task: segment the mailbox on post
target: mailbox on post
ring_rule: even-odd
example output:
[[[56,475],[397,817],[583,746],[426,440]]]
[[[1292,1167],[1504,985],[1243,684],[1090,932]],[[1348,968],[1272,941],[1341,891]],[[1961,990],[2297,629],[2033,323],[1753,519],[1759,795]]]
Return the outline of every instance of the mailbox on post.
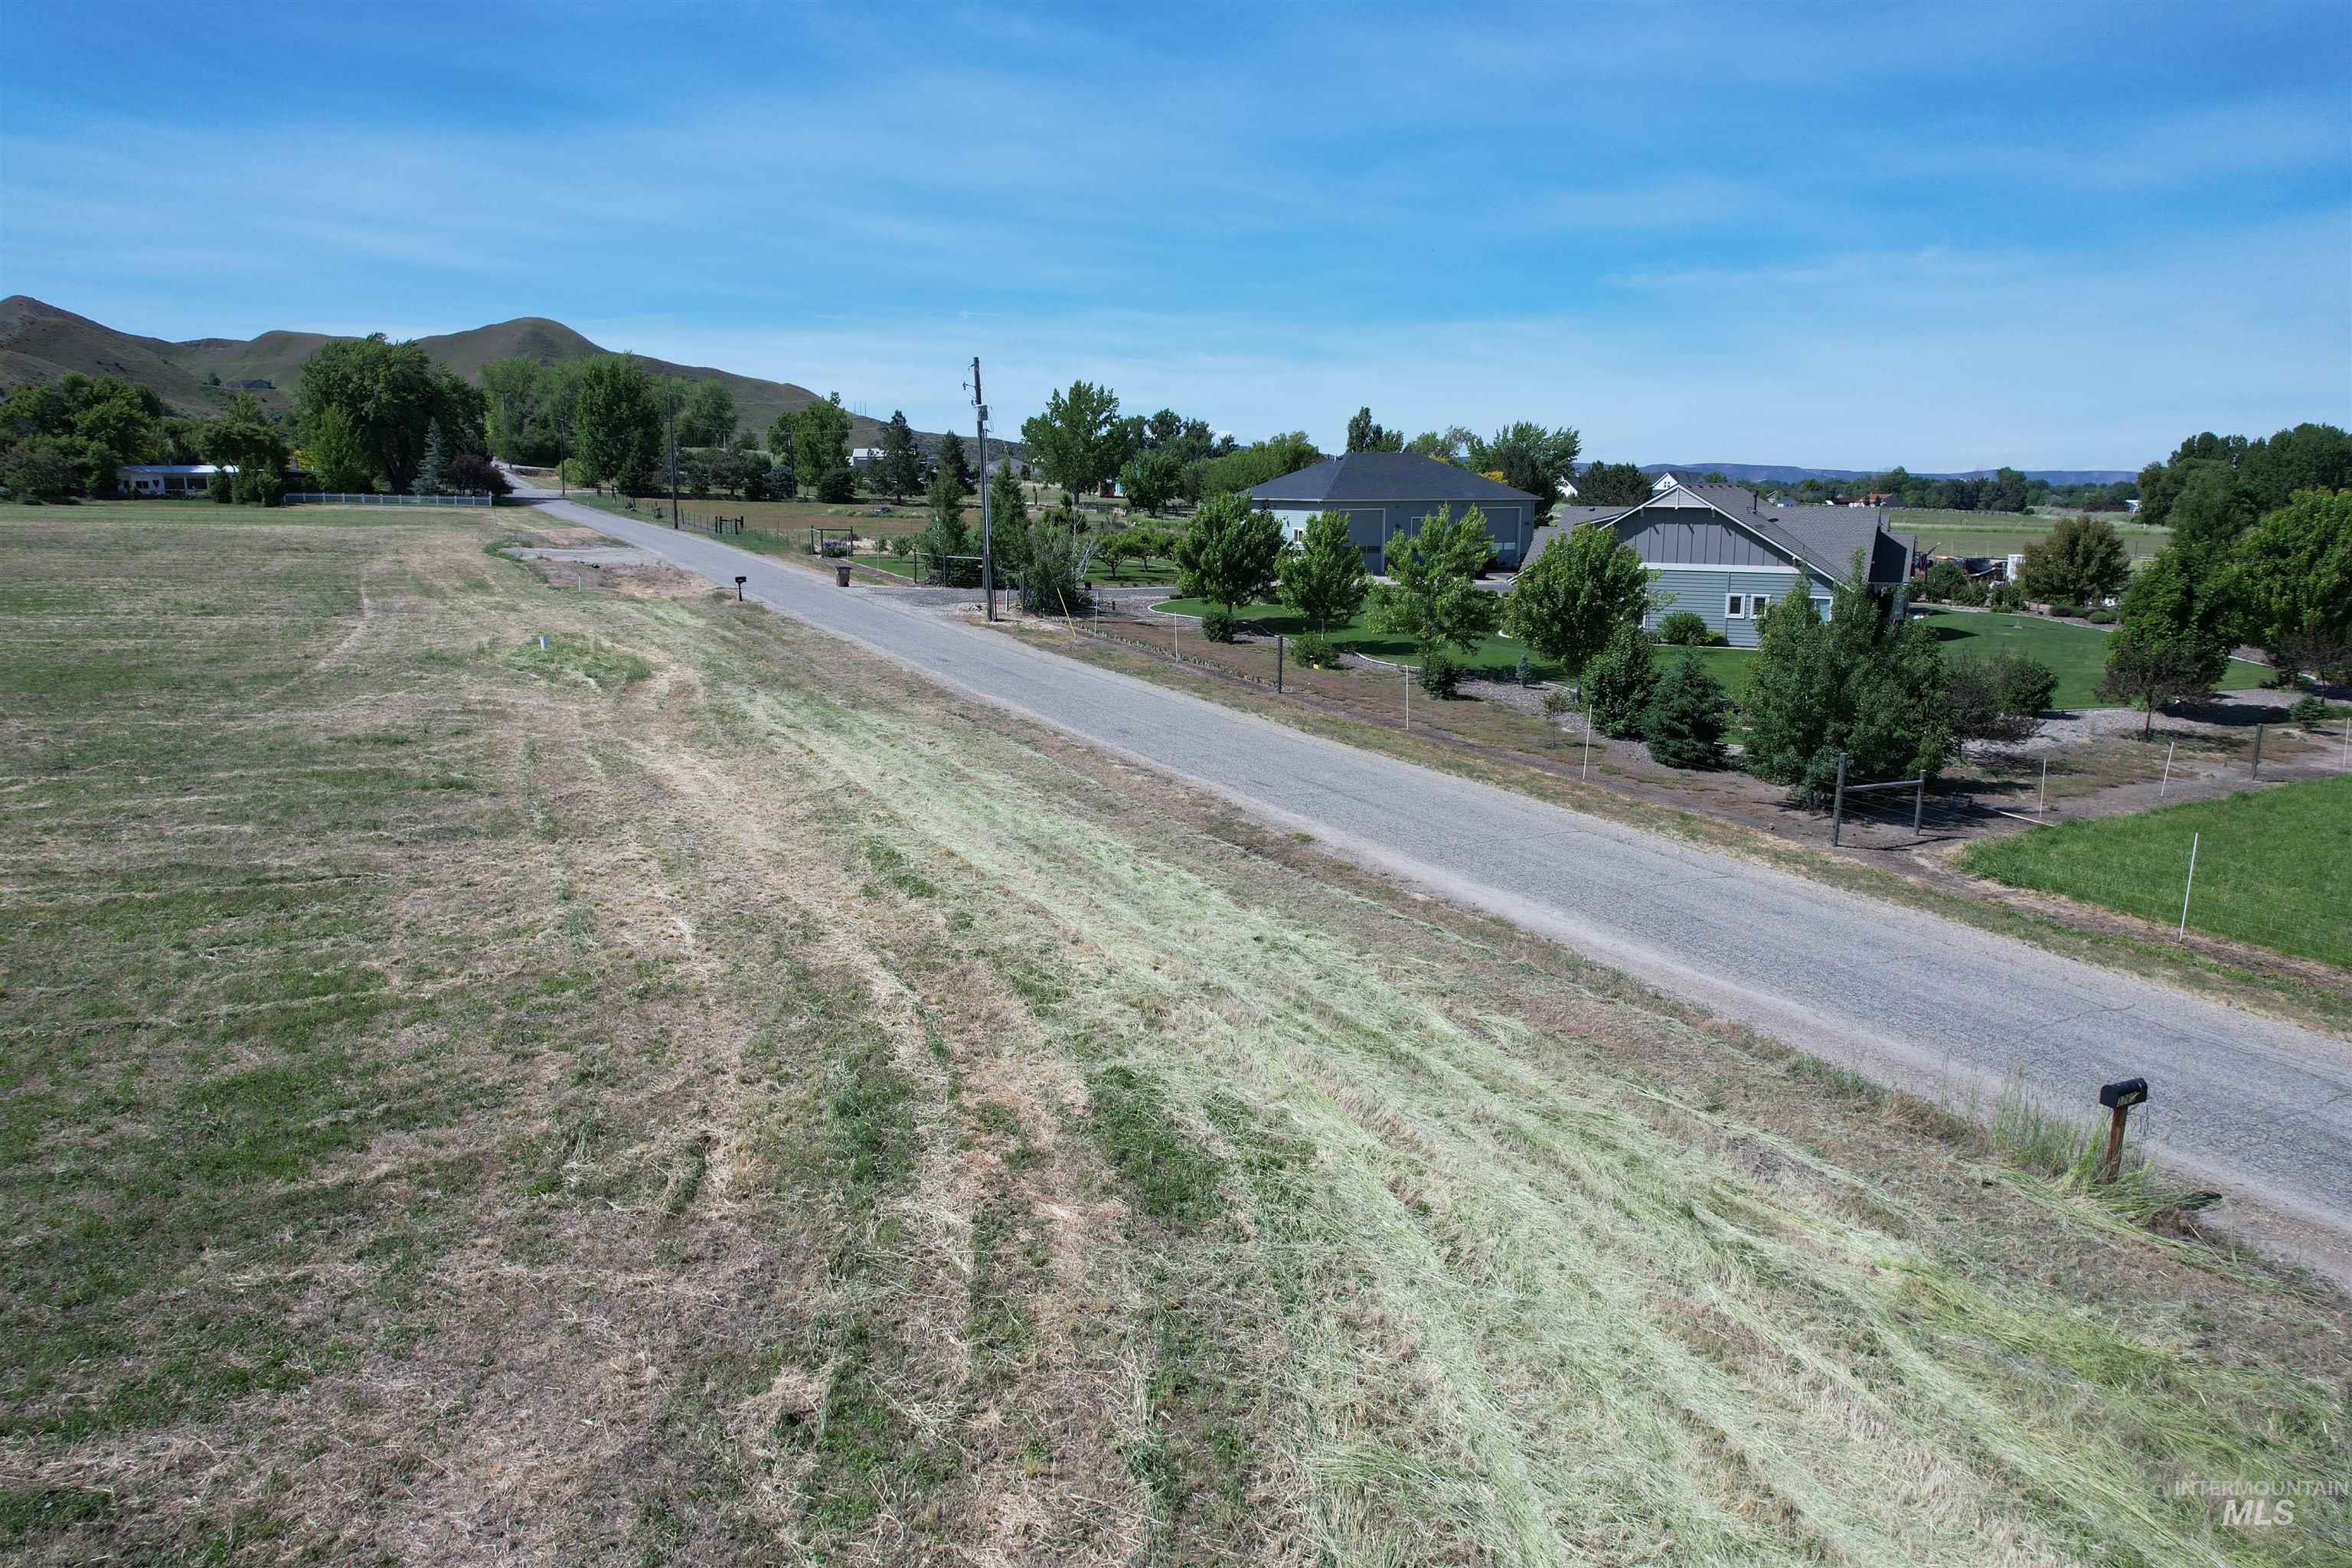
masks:
[[[739,574],[734,576],[733,580],[738,591],[739,603],[743,601],[743,589],[748,578],[744,575]]]
[[[2145,1078],[2135,1078],[2105,1084],[2099,1091],[2099,1103],[2111,1111],[2110,1133],[2106,1148],[2098,1168],[2096,1179],[2103,1184],[2114,1181],[2119,1173],[2121,1153],[2129,1109],[2148,1100],[2148,1086]]]

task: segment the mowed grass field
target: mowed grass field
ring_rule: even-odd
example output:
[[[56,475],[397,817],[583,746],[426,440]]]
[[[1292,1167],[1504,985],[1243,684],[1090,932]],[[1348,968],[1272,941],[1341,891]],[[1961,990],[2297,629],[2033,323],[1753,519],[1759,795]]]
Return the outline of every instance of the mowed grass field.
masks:
[[[2011,885],[2065,895],[2173,926],[2180,920],[2186,895],[2188,927],[2352,969],[2352,776],[2293,783],[2215,801],[2176,805],[2128,816],[2073,822],[1973,845],[1961,857],[1965,868]],[[2196,858],[2193,885],[2189,871],[2193,841]]]
[[[1893,510],[1886,514],[1889,530],[1902,536],[1918,535],[1922,547],[1938,553],[1998,557],[2018,552],[2047,537],[2060,520],[2060,515],[2024,517],[2003,522],[1993,514],[1929,510]],[[2132,521],[2128,513],[2095,513],[2111,523],[2125,544],[2129,558],[2136,563],[2158,553],[2170,541],[2170,529]]]
[[[2292,1529],[2242,1530],[2180,1482],[2274,1486],[2340,1468],[2352,1331],[2347,1302],[2129,1221],[2165,1200],[2145,1174],[2100,1202],[1930,1108],[1888,1098],[1495,922],[1409,896],[1195,795],[686,579],[581,595],[489,551],[529,514],[234,513],[90,525],[0,512],[0,1552],[25,1563],[531,1562],[2326,1563],[2352,1550],[2341,1503],[2307,1506]]]

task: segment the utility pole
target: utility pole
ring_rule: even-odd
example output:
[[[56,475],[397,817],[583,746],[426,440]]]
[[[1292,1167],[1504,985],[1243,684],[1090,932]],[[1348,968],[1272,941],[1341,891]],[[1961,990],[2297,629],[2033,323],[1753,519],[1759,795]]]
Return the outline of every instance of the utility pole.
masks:
[[[560,496],[568,498],[568,483],[565,472],[564,423],[559,416],[556,422],[559,448],[559,478]]]
[[[979,468],[979,495],[982,519],[982,566],[985,620],[996,621],[995,591],[992,572],[992,520],[989,501],[989,472],[986,446],[988,410],[982,394],[980,361],[976,355],[971,363],[970,389],[975,412],[975,441]]]
[[[676,426],[677,385],[674,377],[668,386],[668,470],[671,512],[674,530],[678,524],[678,511],[677,488],[677,443]]]

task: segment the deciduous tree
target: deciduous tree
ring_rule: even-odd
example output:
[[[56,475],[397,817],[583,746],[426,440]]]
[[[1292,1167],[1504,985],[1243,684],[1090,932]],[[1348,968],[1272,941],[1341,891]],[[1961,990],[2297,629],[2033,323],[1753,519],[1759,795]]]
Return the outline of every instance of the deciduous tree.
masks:
[[[2307,489],[2294,495],[2289,504],[2269,514],[2240,539],[2233,553],[2236,599],[2247,637],[2266,649],[2283,674],[2303,669],[2326,672],[2342,664],[2352,648],[2352,490]]]
[[[1069,500],[1092,492],[1116,473],[1124,456],[1125,440],[1118,427],[1118,398],[1107,387],[1078,380],[1066,390],[1051,393],[1045,412],[1024,420],[1022,438],[1048,479],[1061,487]]]
[[[1372,420],[1369,406],[1363,406],[1349,422],[1346,450],[1350,454],[1363,452],[1397,452],[1403,450],[1404,439],[1402,431],[1389,431]]]
[[[1492,554],[1493,542],[1485,514],[1474,504],[1460,518],[1450,518],[1448,508],[1424,518],[1415,534],[1391,542],[1387,554],[1389,582],[1373,587],[1370,599],[1372,622],[1381,629],[1412,637],[1424,662],[1434,651],[1451,647],[1468,655],[1495,632],[1502,617],[1502,596],[1479,588],[1477,579]]]
[[[1652,641],[1638,625],[1619,625],[1601,651],[1587,661],[1580,683],[1591,725],[1609,736],[1623,738],[1640,734],[1658,678]]]
[[[1370,587],[1360,548],[1352,539],[1348,513],[1325,511],[1309,518],[1297,544],[1282,552],[1276,566],[1282,602],[1298,611],[1318,635],[1346,625],[1362,612]]]
[[[1262,598],[1276,590],[1279,560],[1286,542],[1281,524],[1269,511],[1250,510],[1245,497],[1229,492],[1204,501],[1185,533],[1176,542],[1174,555],[1180,570],[1180,595],[1207,600],[1230,616],[1238,607]]]
[[[1158,515],[1178,494],[1182,478],[1181,464],[1173,453],[1162,451],[1141,451],[1129,459],[1122,472],[1122,481],[1129,501],[1148,515]]]
[[[2142,709],[2146,715],[2142,739],[2152,740],[2154,713],[2175,701],[2210,691],[2214,655],[2211,647],[2190,635],[2167,629],[2160,622],[2120,626],[2109,637],[2105,668],[2099,692],[2102,697]]]
[[[2046,603],[2096,605],[2105,596],[2119,592],[2130,577],[2126,547],[2112,524],[2101,518],[2072,517],[2061,519],[2047,538],[2026,547],[2021,583],[2029,597]]]
[[[1651,480],[1637,466],[1631,463],[1610,464],[1596,462],[1586,467],[1572,479],[1578,491],[1575,500],[1578,505],[1635,507],[1649,500]]]
[[[1606,645],[1622,624],[1638,625],[1652,605],[1649,574],[1636,552],[1606,526],[1578,527],[1552,539],[1534,563],[1520,573],[1505,603],[1504,629],[1545,658],[1559,662],[1572,677]]]
[[[733,440],[738,422],[736,401],[730,387],[714,378],[691,381],[681,414],[680,442],[688,445],[722,447]]]
[[[634,494],[645,488],[662,449],[664,429],[650,378],[631,355],[608,355],[593,360],[579,374],[574,410],[574,444],[583,472],[592,482],[608,483]]]
[[[836,503],[853,499],[848,447],[851,423],[835,392],[824,400],[812,402],[795,415],[793,434],[794,468],[801,484],[816,489],[820,500]]]

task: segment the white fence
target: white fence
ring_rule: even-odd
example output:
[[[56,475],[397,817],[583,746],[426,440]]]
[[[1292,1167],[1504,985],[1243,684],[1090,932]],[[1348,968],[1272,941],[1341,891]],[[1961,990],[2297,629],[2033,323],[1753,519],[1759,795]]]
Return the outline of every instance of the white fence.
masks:
[[[299,503],[373,506],[444,507],[488,507],[494,503],[490,494],[423,496],[368,493],[338,493],[298,492],[289,490],[283,499],[285,504],[291,505]]]

